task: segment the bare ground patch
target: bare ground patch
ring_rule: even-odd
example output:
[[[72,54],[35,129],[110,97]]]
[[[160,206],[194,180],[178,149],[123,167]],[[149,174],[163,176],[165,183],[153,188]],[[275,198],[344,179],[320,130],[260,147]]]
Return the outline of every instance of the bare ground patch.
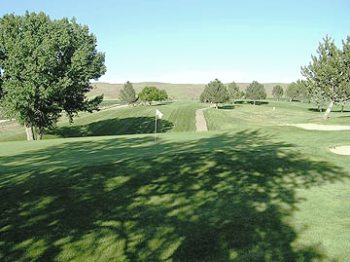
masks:
[[[200,109],[196,110],[196,131],[199,132],[203,132],[208,131],[207,124],[204,115],[203,111],[206,109],[204,108],[205,109]]]

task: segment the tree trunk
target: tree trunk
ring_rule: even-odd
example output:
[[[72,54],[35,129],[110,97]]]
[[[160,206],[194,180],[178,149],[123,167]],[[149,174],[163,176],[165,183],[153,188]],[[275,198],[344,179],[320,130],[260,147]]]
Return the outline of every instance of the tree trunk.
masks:
[[[254,99],[254,105],[256,105],[256,101]]]
[[[37,140],[42,140],[43,138],[44,131],[41,127],[38,131],[37,138]]]
[[[342,105],[341,108],[341,112],[344,112],[344,105]]]
[[[33,128],[31,124],[26,124],[25,127],[27,139],[27,141],[33,141],[34,139],[34,133]]]
[[[334,102],[333,100],[332,100],[329,105],[324,115],[324,118],[325,120],[329,118],[329,115],[332,109]]]
[[[216,109],[218,109],[218,103],[216,103],[215,106]]]

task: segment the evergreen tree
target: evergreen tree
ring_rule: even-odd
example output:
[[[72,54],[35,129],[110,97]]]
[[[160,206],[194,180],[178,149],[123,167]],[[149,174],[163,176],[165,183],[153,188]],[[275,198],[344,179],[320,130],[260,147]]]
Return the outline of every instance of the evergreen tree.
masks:
[[[327,35],[319,45],[317,52],[318,56],[312,56],[312,60],[308,66],[302,67],[302,73],[316,90],[311,93],[313,94],[324,95],[326,99],[330,101],[329,105],[324,116],[325,119],[328,118],[334,104],[340,101],[348,100],[350,96],[349,88],[347,84],[349,81],[349,75],[346,73],[350,65],[346,63],[347,46],[346,42],[343,42],[343,51],[339,50],[332,39]]]
[[[226,87],[222,82],[217,79],[214,80],[207,84],[204,90],[201,95],[201,101],[204,102],[208,102],[216,104],[216,108],[218,108],[218,104],[221,103],[227,102],[229,99],[229,94]]]
[[[244,97],[244,92],[239,89],[238,85],[234,82],[233,82],[229,84],[228,84],[227,88],[229,95],[230,100],[232,100],[233,101]]]
[[[254,105],[256,104],[256,100],[266,99],[267,94],[263,85],[256,81],[254,81],[249,85],[247,86],[245,94],[246,98],[254,101]]]
[[[137,100],[136,94],[132,84],[128,80],[124,85],[122,90],[120,92],[119,99],[122,101],[127,103],[128,104],[134,104]]]

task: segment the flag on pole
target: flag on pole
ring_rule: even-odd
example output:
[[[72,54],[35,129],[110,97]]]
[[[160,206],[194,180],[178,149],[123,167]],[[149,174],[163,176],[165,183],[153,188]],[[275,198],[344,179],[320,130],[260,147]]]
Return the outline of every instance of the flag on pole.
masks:
[[[163,116],[163,113],[161,112],[157,109],[156,110],[156,118],[157,116],[160,120]]]

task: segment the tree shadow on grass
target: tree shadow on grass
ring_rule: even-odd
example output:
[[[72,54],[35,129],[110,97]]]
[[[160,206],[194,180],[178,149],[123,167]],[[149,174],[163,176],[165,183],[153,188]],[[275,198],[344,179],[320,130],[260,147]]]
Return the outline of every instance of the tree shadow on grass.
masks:
[[[325,109],[323,108],[320,109],[316,108],[308,108],[308,111],[322,113],[320,112],[325,112]]]
[[[103,120],[84,125],[76,125],[60,127],[53,129],[48,133],[64,137],[80,137],[93,136],[114,135],[137,134],[141,134],[154,133],[155,129],[155,118],[151,117],[132,117],[128,118],[121,118],[123,119],[116,118]],[[157,132],[160,133],[167,132],[173,128],[173,124],[167,120],[159,119],[157,121]]]
[[[235,99],[234,104],[252,104],[253,106],[254,102],[253,100],[236,100]],[[265,101],[257,100],[255,101],[255,105],[264,105],[269,104],[269,101]]]
[[[321,108],[321,110],[317,108],[308,108],[308,111],[317,112],[325,112],[326,110],[325,108]],[[336,110],[332,110],[331,113],[349,113],[350,111],[350,110],[344,110],[342,111],[338,109],[334,109]]]
[[[328,259],[317,246],[295,245],[299,233],[286,222],[296,209],[296,205],[304,200],[298,197],[296,190],[347,179],[348,175],[331,163],[311,160],[302,155],[290,144],[276,141],[271,137],[256,131],[242,131],[234,134],[223,134],[191,141],[150,144],[152,137],[124,138],[71,142],[41,150],[0,158],[0,228],[1,232],[0,251],[0,260],[5,261],[23,260],[70,261],[77,259],[88,261],[158,261],[162,260],[185,261],[306,261]]]
[[[220,109],[228,110],[235,109],[235,105],[223,105],[221,106],[217,107]]]

